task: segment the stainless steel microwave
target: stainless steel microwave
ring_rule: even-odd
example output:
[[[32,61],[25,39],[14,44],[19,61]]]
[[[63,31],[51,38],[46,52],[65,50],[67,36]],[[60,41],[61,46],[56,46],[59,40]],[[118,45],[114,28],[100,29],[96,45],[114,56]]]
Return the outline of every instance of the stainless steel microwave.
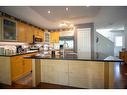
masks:
[[[33,35],[33,43],[35,44],[36,43],[43,42],[43,39],[38,37],[35,37],[35,35]]]

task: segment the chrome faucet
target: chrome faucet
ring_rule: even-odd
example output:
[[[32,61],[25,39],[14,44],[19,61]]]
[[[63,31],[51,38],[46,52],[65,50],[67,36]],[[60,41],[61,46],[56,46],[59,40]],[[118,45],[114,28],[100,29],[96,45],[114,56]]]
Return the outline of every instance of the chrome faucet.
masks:
[[[64,58],[66,53],[66,49],[69,47],[67,42],[64,40],[63,49],[63,58]]]

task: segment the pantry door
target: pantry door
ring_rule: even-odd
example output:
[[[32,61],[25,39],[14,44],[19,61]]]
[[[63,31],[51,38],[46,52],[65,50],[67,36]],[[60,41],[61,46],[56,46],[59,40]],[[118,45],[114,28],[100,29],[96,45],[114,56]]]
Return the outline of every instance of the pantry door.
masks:
[[[91,59],[91,28],[80,28],[82,29],[77,29],[77,48],[78,58],[83,59]]]

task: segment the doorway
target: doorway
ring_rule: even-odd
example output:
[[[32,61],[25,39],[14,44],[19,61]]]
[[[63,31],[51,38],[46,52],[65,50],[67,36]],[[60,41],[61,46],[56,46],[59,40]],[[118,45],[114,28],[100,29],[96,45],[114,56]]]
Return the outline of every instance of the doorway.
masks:
[[[80,28],[78,29],[77,30],[77,52],[78,58],[83,59],[91,59],[91,28]]]

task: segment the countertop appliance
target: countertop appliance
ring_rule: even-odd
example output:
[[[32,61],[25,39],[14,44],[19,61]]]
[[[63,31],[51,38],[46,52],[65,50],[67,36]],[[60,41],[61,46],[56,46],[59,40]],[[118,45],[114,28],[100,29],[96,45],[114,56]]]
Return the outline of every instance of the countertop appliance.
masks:
[[[43,39],[35,36],[34,34],[33,37],[33,44],[39,43],[43,42]]]
[[[16,48],[16,53],[23,53],[24,50],[23,49],[21,45],[17,45]]]

